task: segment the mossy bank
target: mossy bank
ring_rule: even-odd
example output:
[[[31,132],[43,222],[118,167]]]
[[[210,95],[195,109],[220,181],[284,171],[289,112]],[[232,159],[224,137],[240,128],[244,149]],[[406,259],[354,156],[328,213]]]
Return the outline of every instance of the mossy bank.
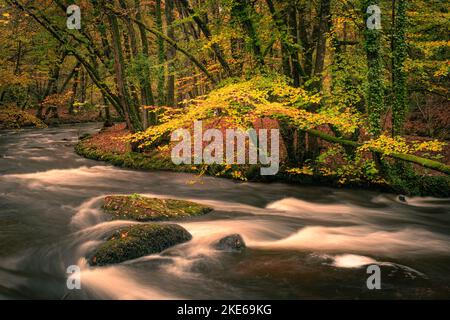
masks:
[[[277,175],[269,176],[260,176],[260,166],[256,165],[241,166],[235,165],[207,165],[202,166],[176,165],[172,162],[170,157],[155,150],[143,153],[129,151],[119,152],[108,150],[99,145],[90,137],[86,137],[75,146],[76,153],[90,159],[104,161],[116,166],[141,170],[157,170],[192,173],[199,175],[208,175],[241,181],[264,182],[281,182],[304,185],[353,188],[371,190],[416,196],[450,197],[450,176],[431,176],[412,174],[397,174],[394,170],[390,170],[389,181],[373,182],[364,180],[348,181],[343,184],[337,176],[329,175],[320,175],[308,173],[293,174],[282,164]]]

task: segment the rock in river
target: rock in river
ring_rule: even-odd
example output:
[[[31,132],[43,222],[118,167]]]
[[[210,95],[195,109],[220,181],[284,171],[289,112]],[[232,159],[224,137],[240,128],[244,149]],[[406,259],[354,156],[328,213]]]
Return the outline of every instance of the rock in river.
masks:
[[[246,247],[245,243],[242,237],[238,234],[232,234],[234,235],[229,235],[219,240],[214,246],[215,249],[230,252],[243,251]]]
[[[162,224],[153,223],[149,224],[141,224],[129,226],[115,231],[88,259],[91,266],[100,266],[118,263],[128,260],[135,259],[147,255],[158,253],[172,246],[191,240],[192,238],[191,234],[181,226],[174,224]]]
[[[193,202],[181,200],[150,198],[135,194],[127,196],[121,195],[106,196],[102,206],[103,210],[109,214],[114,219],[142,221],[158,221],[196,216],[205,214],[211,211],[212,209]]]

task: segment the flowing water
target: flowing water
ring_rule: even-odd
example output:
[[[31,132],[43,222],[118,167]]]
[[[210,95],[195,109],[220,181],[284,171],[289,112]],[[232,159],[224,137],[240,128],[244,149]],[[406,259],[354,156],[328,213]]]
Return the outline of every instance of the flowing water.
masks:
[[[321,187],[310,187],[280,184],[241,183],[207,176],[193,184],[194,175],[165,172],[143,172],[121,169],[74,155],[73,147],[82,133],[99,130],[97,123],[40,130],[4,131],[0,133],[0,298],[89,299],[209,299],[392,298],[450,298],[450,199],[408,198],[406,203],[397,200],[396,195],[375,193],[362,190],[344,190]],[[102,196],[110,194],[128,194],[139,193],[151,196],[192,200],[212,207],[215,211],[202,217],[179,221],[193,236],[193,240],[156,254],[108,267],[88,267],[85,257],[113,230],[134,222],[109,221],[100,208]],[[236,233],[243,237],[248,248],[240,253],[214,251],[213,244],[224,236]],[[67,290],[67,268],[70,264],[81,267],[81,290]],[[381,267],[381,290],[367,289],[367,266],[374,264]]]

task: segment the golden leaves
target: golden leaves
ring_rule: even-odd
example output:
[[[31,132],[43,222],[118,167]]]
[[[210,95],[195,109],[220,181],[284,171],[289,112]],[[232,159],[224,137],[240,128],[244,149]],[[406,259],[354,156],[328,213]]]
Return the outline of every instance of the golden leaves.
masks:
[[[446,144],[445,142],[441,142],[437,140],[427,141],[417,141],[407,142],[403,137],[397,137],[393,138],[384,134],[379,137],[380,138],[370,140],[364,143],[358,150],[360,152],[370,151],[370,149],[377,149],[381,151],[385,155],[389,155],[394,153],[413,154],[419,152],[440,152]]]
[[[283,77],[266,77],[258,76],[249,80],[232,83],[211,92],[207,95],[186,101],[187,108],[177,110],[177,112],[168,112],[164,111],[160,117],[161,124],[149,128],[145,131],[136,133],[127,137],[129,141],[140,143],[140,147],[151,146],[164,136],[177,129],[189,127],[194,120],[214,119],[218,117],[226,117],[230,122],[230,126],[235,126],[243,129],[251,127],[256,119],[266,117],[277,119],[282,118],[301,128],[311,128],[326,124],[330,124],[336,127],[344,133],[351,133],[363,123],[360,117],[348,109],[343,111],[326,109],[317,113],[306,111],[305,107],[319,104],[322,97],[318,94],[312,94],[301,88],[295,88],[289,85]]]

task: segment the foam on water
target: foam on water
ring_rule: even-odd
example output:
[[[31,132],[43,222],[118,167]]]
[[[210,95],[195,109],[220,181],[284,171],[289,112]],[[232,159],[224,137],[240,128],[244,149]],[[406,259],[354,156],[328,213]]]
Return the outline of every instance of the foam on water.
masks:
[[[372,226],[357,226],[335,227],[312,226],[303,228],[289,237],[277,241],[263,242],[256,244],[259,247],[282,249],[291,249],[321,251],[332,251],[337,252],[341,251],[366,252],[381,254],[388,256],[400,256],[425,254],[426,255],[435,254],[450,255],[450,237],[434,233],[427,230],[408,228],[392,231],[379,230]]]
[[[153,287],[134,279],[128,270],[123,267],[115,266],[113,267],[106,267],[85,269],[82,273],[82,285],[86,287],[87,290],[92,292],[99,298],[127,300],[134,300],[138,299],[143,300],[153,299],[153,300],[176,299],[181,299],[181,297],[174,295]]]
[[[358,268],[363,266],[377,263],[377,261],[376,260],[369,257],[351,254],[344,254],[342,255],[338,255],[334,257],[333,266],[339,267],[342,268]]]

